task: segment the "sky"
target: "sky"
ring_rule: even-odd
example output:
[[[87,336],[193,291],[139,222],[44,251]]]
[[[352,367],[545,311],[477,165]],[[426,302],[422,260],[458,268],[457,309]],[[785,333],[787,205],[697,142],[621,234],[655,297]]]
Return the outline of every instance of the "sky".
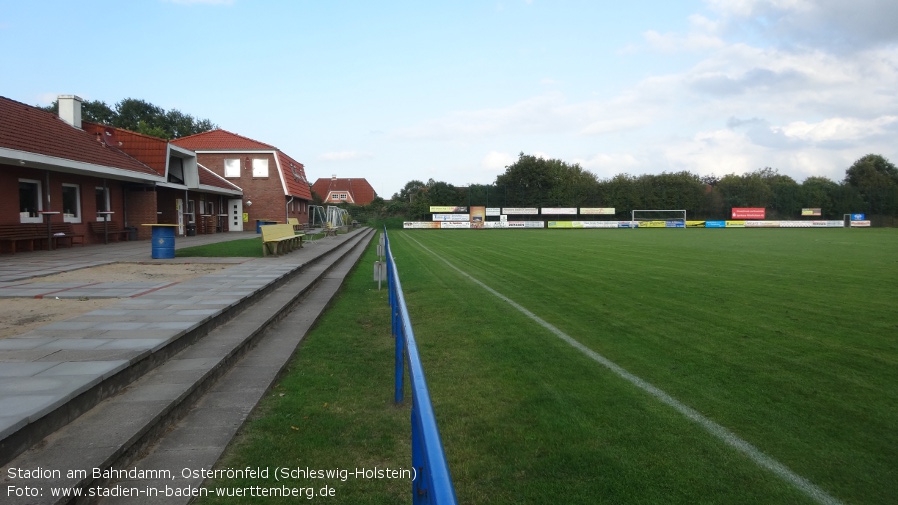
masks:
[[[700,175],[741,174],[770,166],[800,183],[812,175],[841,181],[852,162],[872,152],[898,163],[898,5],[894,0],[554,0],[359,1],[275,0],[0,0],[0,95],[31,105],[47,105],[62,93],[113,105],[129,97],[210,120],[224,129],[272,145],[304,164],[309,181],[333,176],[365,178],[387,200],[411,180],[437,180],[460,186],[491,183],[522,153],[576,163],[603,180],[622,173],[634,175],[687,171]]]

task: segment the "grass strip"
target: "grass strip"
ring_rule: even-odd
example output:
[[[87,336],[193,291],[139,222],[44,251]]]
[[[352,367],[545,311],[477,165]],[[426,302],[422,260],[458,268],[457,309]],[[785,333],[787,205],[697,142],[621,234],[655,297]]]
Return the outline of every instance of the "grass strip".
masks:
[[[410,445],[409,408],[392,404],[393,344],[386,287],[379,291],[372,279],[371,265],[375,259],[374,240],[355,269],[350,273],[336,298],[301,344],[280,381],[262,401],[220,461],[216,468],[282,468],[322,470],[345,470],[352,475],[357,469],[410,469]],[[270,479],[212,481],[208,487],[286,486],[311,489],[317,493],[326,486],[334,490],[331,498],[316,497],[329,503],[375,504],[408,502],[412,483],[404,479],[374,479],[349,475],[344,481],[341,477],[312,479],[301,478],[279,483]],[[296,498],[244,498],[239,503],[296,503]],[[200,499],[201,504],[234,504],[234,497]]]

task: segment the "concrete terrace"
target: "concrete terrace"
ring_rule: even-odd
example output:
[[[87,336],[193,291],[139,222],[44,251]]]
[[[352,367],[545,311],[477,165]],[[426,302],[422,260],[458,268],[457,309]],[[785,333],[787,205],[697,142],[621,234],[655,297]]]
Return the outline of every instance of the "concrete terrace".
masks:
[[[125,298],[105,308],[46,325],[29,332],[0,339],[0,448],[5,460],[31,443],[14,439],[20,430],[64,406],[106,379],[118,374],[249,299],[294,271],[308,264],[359,232],[308,242],[304,248],[279,257],[253,258],[183,258],[152,260],[149,241],[124,242],[0,256],[0,296],[62,296],[79,297],[121,296]],[[27,283],[35,277],[115,262],[224,263],[233,265],[215,273],[178,283],[100,283],[90,286],[52,285],[48,283]],[[256,233],[244,232],[176,238],[175,249],[216,242],[254,237]]]

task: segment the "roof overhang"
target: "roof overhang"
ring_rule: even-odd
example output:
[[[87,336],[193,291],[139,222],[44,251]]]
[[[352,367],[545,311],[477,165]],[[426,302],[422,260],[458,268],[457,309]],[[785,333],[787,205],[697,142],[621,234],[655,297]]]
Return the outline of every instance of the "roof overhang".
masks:
[[[164,177],[147,173],[140,173],[129,170],[77,161],[45,155],[5,148],[0,148],[0,163],[64,173],[68,173],[133,182],[151,182],[155,183],[164,182]]]

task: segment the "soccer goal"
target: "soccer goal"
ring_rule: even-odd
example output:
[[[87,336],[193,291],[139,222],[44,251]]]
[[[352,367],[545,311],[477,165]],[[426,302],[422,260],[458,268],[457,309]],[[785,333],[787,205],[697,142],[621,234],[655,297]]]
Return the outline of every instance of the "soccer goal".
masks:
[[[686,210],[632,210],[632,221],[638,223],[638,227],[675,228],[686,228]]]

